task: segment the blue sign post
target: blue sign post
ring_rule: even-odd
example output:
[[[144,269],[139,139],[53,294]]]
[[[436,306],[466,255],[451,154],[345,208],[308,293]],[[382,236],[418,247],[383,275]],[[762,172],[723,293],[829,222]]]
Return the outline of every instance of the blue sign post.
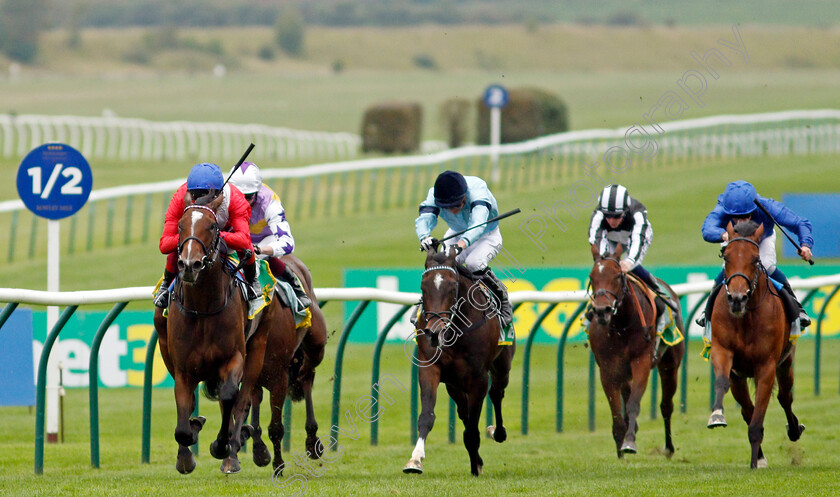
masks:
[[[48,219],[47,258],[47,290],[51,292],[59,292],[59,269],[60,239],[59,220],[75,214],[86,204],[92,189],[92,174],[88,162],[77,150],[65,144],[57,143],[47,143],[32,150],[22,161],[17,174],[17,187],[19,195],[25,206],[36,215]],[[51,360],[47,369],[46,387],[46,430],[48,442],[57,442],[59,419],[58,411],[59,381],[58,365]],[[47,333],[51,330],[58,320],[58,306],[47,306]],[[35,427],[37,432],[41,427]]]
[[[483,99],[484,103],[490,108],[490,124],[491,128],[490,133],[491,157],[492,168],[491,179],[492,183],[498,183],[500,176],[498,164],[499,160],[499,154],[501,119],[501,108],[507,104],[508,100],[508,92],[502,85],[495,84],[487,87],[484,94]]]

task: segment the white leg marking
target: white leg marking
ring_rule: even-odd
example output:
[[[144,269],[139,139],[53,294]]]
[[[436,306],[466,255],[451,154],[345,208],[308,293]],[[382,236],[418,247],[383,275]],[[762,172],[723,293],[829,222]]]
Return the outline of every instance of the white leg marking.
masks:
[[[425,457],[425,442],[424,438],[418,438],[415,448],[412,453],[411,459],[413,460],[422,461]]]

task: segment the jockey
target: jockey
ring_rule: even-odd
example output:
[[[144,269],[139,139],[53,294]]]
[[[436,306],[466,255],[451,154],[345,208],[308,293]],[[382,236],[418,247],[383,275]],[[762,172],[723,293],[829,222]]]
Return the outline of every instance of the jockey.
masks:
[[[759,245],[760,261],[770,278],[782,284],[788,295],[799,309],[800,327],[807,327],[811,322],[798,300],[786,277],[777,266],[775,245],[776,235],[773,221],[797,234],[800,246],[799,254],[803,260],[810,260],[813,243],[811,224],[806,218],[800,217],[780,202],[759,196],[753,186],[748,182],[740,180],[727,184],[725,191],[717,198],[717,204],[705,219],[702,228],[703,240],[712,243],[724,243],[729,241],[726,227],[731,222],[735,224],[742,220],[751,220],[764,225],[764,233]],[[716,296],[725,278],[723,268],[715,279],[715,285],[708,299],[704,315],[696,320],[697,324],[704,328]],[[772,218],[768,217],[762,210],[757,208],[756,200],[771,214]]]
[[[255,255],[262,259],[267,259],[272,273],[290,284],[304,308],[309,307],[311,302],[293,271],[279,257],[294,252],[294,239],[281,202],[276,193],[262,183],[262,177],[259,169],[253,162],[243,162],[240,168],[231,176],[230,183],[238,188],[243,193],[251,208],[250,227],[250,236],[253,243]]]
[[[439,215],[449,225],[445,237],[457,232],[481,224],[498,215],[498,209],[496,200],[482,179],[472,176],[465,177],[459,173],[452,171],[445,171],[438,176],[433,187],[429,189],[427,197],[419,206],[419,215],[415,221],[415,230],[421,245],[421,250],[428,250],[437,245],[437,240],[431,237],[431,233],[437,224]],[[445,250],[455,245],[457,253],[456,261],[464,264],[477,280],[482,280],[499,300],[500,304],[498,310],[503,329],[507,329],[512,324],[512,309],[505,287],[492,271],[489,264],[502,247],[502,237],[496,221],[465,233],[445,242]]]
[[[622,271],[632,273],[647,284],[652,289],[666,302],[670,300],[670,296],[660,287],[656,279],[641,264],[650,246],[653,236],[652,227],[647,217],[647,210],[641,202],[629,196],[626,188],[621,185],[609,185],[603,189],[590,221],[589,240],[593,256],[605,256],[614,252],[620,244],[624,258],[619,263]]]
[[[224,199],[217,213],[217,220],[221,229],[220,236],[223,242],[220,246],[220,252],[225,253],[236,250],[241,258],[247,257],[243,271],[248,281],[250,290],[249,300],[262,299],[262,294],[257,275],[257,268],[248,231],[248,222],[251,212],[251,207],[237,188],[227,185],[222,189],[224,182],[221,170],[217,165],[209,163],[201,163],[194,166],[189,173],[186,183],[180,186],[173,196],[166,213],[164,228],[159,245],[161,253],[167,255],[164,276],[154,300],[156,307],[167,308],[170,298],[169,287],[177,273],[177,263],[179,255],[177,250],[179,241],[178,224],[185,208],[184,199],[187,192],[195,199],[222,194]]]

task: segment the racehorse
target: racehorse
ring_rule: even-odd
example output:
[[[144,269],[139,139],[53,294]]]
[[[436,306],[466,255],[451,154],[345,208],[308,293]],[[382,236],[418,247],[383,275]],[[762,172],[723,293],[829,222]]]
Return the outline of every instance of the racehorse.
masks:
[[[189,193],[185,196],[185,209],[179,221],[178,266],[179,274],[168,311],[168,317],[164,317],[162,309],[156,308],[154,322],[160,338],[159,344],[163,360],[175,383],[174,389],[178,418],[175,434],[179,447],[176,469],[185,474],[192,471],[197,463],[188,447],[196,442],[206,418],[190,416],[195,406],[194,392],[199,382],[204,380],[207,397],[219,399],[223,419],[217,438],[210,446],[210,454],[222,460],[221,470],[226,473],[236,473],[241,469],[236,454],[250,430],[242,428],[250,392],[262,368],[267,336],[281,309],[275,299],[262,313],[260,324],[246,342],[245,332],[248,325],[248,305],[241,293],[219,250],[220,231],[216,213],[223,200],[222,196],[193,199]],[[246,394],[242,395],[239,389],[240,381]]]
[[[712,340],[710,354],[715,376],[715,399],[708,427],[727,426],[723,411],[723,396],[731,388],[733,397],[740,404],[742,417],[748,425],[748,437],[752,448],[750,469],[767,467],[767,461],[761,448],[764,433],[763,422],[775,382],[778,379],[778,399],[786,414],[788,438],[792,441],[798,440],[805,428],[792,411],[793,365],[795,346],[789,342],[790,334],[789,322],[796,317],[786,318],[783,304],[759,258],[759,244],[764,230],[763,225],[750,221],[742,221],[733,227],[731,223],[727,226],[729,240],[722,252],[725,276],[724,285],[726,292],[718,292],[712,312]],[[750,377],[755,379],[755,405],[750,397],[747,381]]]
[[[600,370],[600,379],[612,413],[612,431],[619,459],[626,453],[637,453],[636,436],[641,400],[646,388],[652,367],[658,368],[662,389],[660,407],[665,429],[665,455],[670,458],[674,452],[671,434],[671,417],[674,405],[673,399],[677,386],[678,371],[686,346],[681,342],[664,350],[658,358],[655,340],[657,314],[666,311],[662,302],[659,312],[648,298],[638,282],[630,279],[621,269],[618,258],[621,250],[620,245],[616,253],[605,257],[594,253],[595,261],[590,277],[594,315],[589,330],[589,340],[592,352]],[[676,303],[680,300],[667,284],[659,280],[661,286],[667,289]],[[675,312],[674,319],[681,332],[683,328],[680,312]]]
[[[516,345],[499,346],[501,328],[497,312],[498,304],[485,288],[474,282],[467,271],[455,263],[456,252],[454,247],[447,252],[428,250],[421,282],[422,298],[422,312],[417,321],[417,357],[421,402],[421,412],[418,419],[419,437],[410,459],[403,469],[404,473],[422,473],[422,461],[425,457],[425,441],[434,424],[435,416],[434,411],[439,383],[444,383],[450,396],[456,402],[458,415],[464,425],[463,440],[470,457],[471,474],[477,476],[482,472],[483,462],[479,454],[480,438],[479,423],[485,397],[488,391],[488,371],[491,381],[489,393],[494,407],[497,425],[488,427],[488,434],[497,442],[503,442],[507,439],[502,414],[502,402]]]
[[[282,327],[275,327],[269,334],[262,371],[252,394],[251,421],[253,428],[253,461],[259,466],[265,466],[273,460],[261,436],[259,409],[263,396],[263,386],[270,391],[271,417],[268,434],[274,448],[274,469],[282,474],[284,464],[281,454],[281,442],[285,432],[283,422],[283,407],[287,392],[293,401],[305,399],[306,411],[306,449],[311,459],[319,459],[323,446],[317,443],[317,426],[312,399],[312,389],[316,367],[322,362],[327,336],[326,321],[314,295],[310,271],[302,261],[290,254],[283,257],[284,262],[298,275],[312,302],[310,309],[312,315],[311,326],[299,328],[294,336],[284,332],[295,325],[290,313],[284,313],[283,320],[292,319],[291,323],[285,322]]]

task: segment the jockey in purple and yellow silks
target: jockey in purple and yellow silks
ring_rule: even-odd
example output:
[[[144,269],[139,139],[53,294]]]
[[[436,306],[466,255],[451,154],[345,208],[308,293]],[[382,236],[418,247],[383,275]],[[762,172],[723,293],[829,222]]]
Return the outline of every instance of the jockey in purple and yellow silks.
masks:
[[[273,275],[289,283],[303,306],[307,307],[312,303],[294,273],[279,257],[294,252],[294,239],[280,199],[270,188],[262,183],[262,177],[259,169],[253,162],[243,162],[240,168],[231,176],[230,183],[237,187],[251,206],[251,215],[249,223],[251,239],[254,245],[255,254],[258,258],[267,259]]]

